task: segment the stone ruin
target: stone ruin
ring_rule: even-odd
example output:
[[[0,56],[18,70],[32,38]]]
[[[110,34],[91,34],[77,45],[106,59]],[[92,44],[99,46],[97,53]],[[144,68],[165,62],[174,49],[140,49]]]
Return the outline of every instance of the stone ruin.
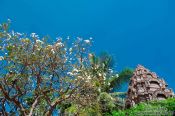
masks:
[[[144,67],[140,65],[138,65],[138,66],[134,72],[133,76],[131,77],[127,93],[127,97],[125,103],[125,108],[129,108],[141,102],[153,100],[162,100],[170,97],[174,97],[174,93],[173,93],[172,89],[168,89],[167,86],[168,86],[163,79],[159,79],[157,75],[153,72],[151,72],[147,69]]]

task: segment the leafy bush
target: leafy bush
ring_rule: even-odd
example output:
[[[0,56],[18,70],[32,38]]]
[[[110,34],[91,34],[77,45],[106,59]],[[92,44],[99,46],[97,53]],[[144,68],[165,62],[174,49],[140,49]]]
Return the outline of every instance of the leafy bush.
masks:
[[[172,116],[173,111],[175,111],[175,98],[168,98],[170,99],[159,101],[152,101],[145,103],[141,103],[129,109],[123,110],[114,111],[112,112],[112,116],[138,116],[142,115],[145,116],[158,115],[163,116],[165,115]]]
[[[99,97],[99,101],[101,109],[103,113],[110,112],[113,110],[114,110],[115,106],[116,107],[115,103],[115,99],[109,94],[105,92],[104,92],[100,94]]]

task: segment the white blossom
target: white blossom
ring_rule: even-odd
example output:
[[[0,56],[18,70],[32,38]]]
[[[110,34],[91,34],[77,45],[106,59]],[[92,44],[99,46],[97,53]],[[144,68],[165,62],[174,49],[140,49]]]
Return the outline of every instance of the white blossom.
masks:
[[[73,49],[71,48],[69,48],[69,52],[72,52]]]
[[[88,76],[87,79],[90,80],[91,78],[91,76]]]
[[[90,40],[85,40],[83,41],[87,44],[90,44]]]
[[[7,34],[7,39],[10,39],[11,37],[11,35],[9,34]]]
[[[71,72],[67,72],[68,75],[73,76],[73,73]]]
[[[119,74],[116,74],[116,77],[119,77]]]
[[[106,76],[104,76],[103,79],[106,80]]]
[[[74,72],[79,72],[78,69],[74,68],[73,71]]]
[[[50,80],[52,77],[52,75],[49,75]]]
[[[61,42],[58,42],[54,45],[57,47],[63,47],[65,45]]]
[[[37,38],[36,43],[41,44],[45,43],[44,42],[38,39]]]
[[[55,53],[54,49],[51,49],[51,51],[54,55]]]
[[[39,38],[38,34],[37,36],[36,33],[31,33],[31,35],[30,36],[34,38]]]
[[[105,76],[103,77],[106,77],[106,73],[102,74]]]
[[[113,73],[113,70],[111,69],[109,69],[110,73]]]
[[[87,83],[90,81],[88,80],[84,81]]]
[[[101,78],[102,74],[101,73],[98,74]]]
[[[5,59],[4,58],[3,56],[0,56],[0,61]]]
[[[98,88],[98,91],[101,92],[101,88]]]
[[[18,32],[16,34],[19,36],[23,35],[22,34]]]
[[[83,76],[79,76],[77,77],[81,79],[82,77]]]

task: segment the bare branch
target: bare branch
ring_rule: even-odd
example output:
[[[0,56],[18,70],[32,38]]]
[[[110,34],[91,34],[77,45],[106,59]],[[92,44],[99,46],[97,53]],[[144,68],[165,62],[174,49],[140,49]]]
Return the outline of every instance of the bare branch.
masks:
[[[30,108],[30,112],[28,116],[32,116],[34,109],[36,106],[40,97],[39,95],[35,100],[33,104],[32,105],[31,110]]]

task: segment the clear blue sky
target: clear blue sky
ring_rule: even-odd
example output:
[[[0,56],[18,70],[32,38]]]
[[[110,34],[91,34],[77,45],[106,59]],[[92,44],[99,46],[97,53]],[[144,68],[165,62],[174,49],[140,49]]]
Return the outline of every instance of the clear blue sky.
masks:
[[[116,69],[120,70],[125,67],[131,67],[135,68],[137,64],[141,64],[155,72],[160,76],[164,78],[168,82],[169,86],[175,90],[175,6],[175,0],[0,0],[0,22],[6,21],[9,17],[12,21],[12,27],[15,31],[28,33],[35,32],[40,35],[44,35],[48,34],[55,38],[56,36],[67,37],[67,36],[74,37],[79,36],[84,38],[93,37],[94,39],[94,48],[96,53],[99,53],[101,51],[107,51],[112,54],[115,58],[117,63],[118,68]]]

